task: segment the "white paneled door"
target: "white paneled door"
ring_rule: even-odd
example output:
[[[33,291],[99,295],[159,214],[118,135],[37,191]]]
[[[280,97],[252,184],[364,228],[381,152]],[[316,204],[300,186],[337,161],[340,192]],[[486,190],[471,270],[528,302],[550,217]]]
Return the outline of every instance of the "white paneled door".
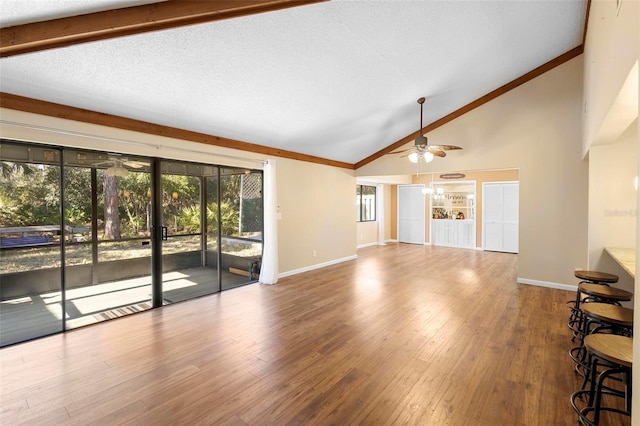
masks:
[[[398,185],[398,242],[418,244],[424,244],[425,226],[425,200],[422,191],[423,185]]]
[[[519,213],[519,182],[484,182],[483,187],[482,201],[483,203],[483,246],[485,250],[505,252],[518,253]]]

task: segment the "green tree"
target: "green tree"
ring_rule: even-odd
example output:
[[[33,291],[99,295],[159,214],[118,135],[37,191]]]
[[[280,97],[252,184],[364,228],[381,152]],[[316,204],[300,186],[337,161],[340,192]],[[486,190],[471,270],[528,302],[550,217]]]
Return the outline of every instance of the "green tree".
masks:
[[[118,177],[109,175],[107,173],[103,173],[103,184],[104,206],[104,239],[119,239],[123,236],[121,234],[119,204],[118,189]]]
[[[4,227],[11,227],[53,224],[59,223],[60,217],[59,192],[59,167],[55,166],[2,162],[2,178],[0,182],[0,225]]]

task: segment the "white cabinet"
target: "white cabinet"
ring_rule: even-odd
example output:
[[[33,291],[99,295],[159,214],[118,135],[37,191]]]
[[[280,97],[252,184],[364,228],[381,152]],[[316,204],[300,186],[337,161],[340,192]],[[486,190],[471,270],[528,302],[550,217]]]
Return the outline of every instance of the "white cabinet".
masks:
[[[454,247],[475,248],[475,220],[469,220],[435,219],[433,219],[431,232],[432,238],[432,244],[436,245]]]

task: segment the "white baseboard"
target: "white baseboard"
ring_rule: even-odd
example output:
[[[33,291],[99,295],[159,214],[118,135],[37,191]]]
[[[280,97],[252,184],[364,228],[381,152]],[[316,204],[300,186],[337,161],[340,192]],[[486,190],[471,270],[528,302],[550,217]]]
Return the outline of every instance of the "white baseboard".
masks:
[[[360,245],[357,246],[357,249],[365,248],[366,247],[375,246],[379,245],[377,241],[376,242],[368,243]]]
[[[532,285],[551,288],[565,290],[573,291],[577,291],[577,285],[571,285],[544,281],[534,280],[523,278],[517,278],[517,283],[522,284]]]
[[[396,243],[399,241],[396,239],[388,239],[390,240],[385,240],[386,243]]]
[[[338,259],[333,260],[326,262],[305,267],[289,271],[283,272],[278,275],[278,278],[282,278],[306,272],[344,262],[357,259],[357,255],[352,255],[354,256],[350,256]]]

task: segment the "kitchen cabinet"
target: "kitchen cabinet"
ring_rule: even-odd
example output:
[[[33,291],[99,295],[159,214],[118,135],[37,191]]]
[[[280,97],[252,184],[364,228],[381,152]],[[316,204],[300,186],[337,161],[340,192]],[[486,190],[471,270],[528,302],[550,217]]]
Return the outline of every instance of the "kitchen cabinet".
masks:
[[[447,219],[432,219],[432,235],[432,244],[436,245],[454,247],[475,248],[475,221],[470,219],[461,220]]]

